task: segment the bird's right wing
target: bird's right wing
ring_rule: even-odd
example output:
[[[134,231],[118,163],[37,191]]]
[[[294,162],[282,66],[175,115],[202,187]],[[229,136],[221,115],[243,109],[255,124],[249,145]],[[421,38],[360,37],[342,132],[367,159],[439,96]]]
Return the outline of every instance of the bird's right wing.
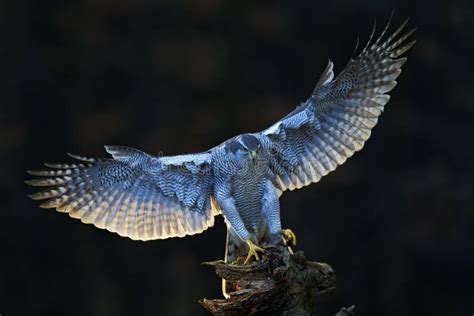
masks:
[[[275,173],[275,184],[280,191],[293,190],[317,181],[343,163],[357,151],[362,149],[390,97],[387,93],[391,91],[396,84],[396,78],[401,74],[401,67],[407,58],[398,58],[416,42],[405,42],[414,30],[398,37],[405,26],[405,21],[388,39],[382,40],[389,24],[378,38],[373,40],[374,31],[366,46],[358,56],[350,61],[343,71],[334,79],[333,63],[329,62],[327,67],[309,99],[284,118],[261,133]]]
[[[55,208],[59,211],[68,213],[71,217],[80,219],[85,223],[93,223],[96,227],[105,229],[133,239],[144,240],[162,239],[199,233],[213,225],[216,211],[211,204],[211,194],[213,182],[210,152],[170,157],[154,157],[135,149],[119,146],[106,146],[106,150],[112,155],[114,159],[93,159],[70,155],[80,161],[72,164],[45,164],[51,169],[28,171],[33,175],[45,177],[26,181],[31,186],[54,186],[46,190],[32,195],[31,199],[38,200],[48,199],[40,206],[44,208]]]

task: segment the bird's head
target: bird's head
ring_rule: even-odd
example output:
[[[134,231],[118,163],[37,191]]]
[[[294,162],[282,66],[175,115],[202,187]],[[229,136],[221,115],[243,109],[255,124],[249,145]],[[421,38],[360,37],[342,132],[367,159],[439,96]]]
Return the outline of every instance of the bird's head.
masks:
[[[256,136],[249,134],[245,134],[237,137],[230,142],[229,147],[230,151],[236,156],[243,159],[250,160],[256,160],[261,152],[261,146],[260,142]]]

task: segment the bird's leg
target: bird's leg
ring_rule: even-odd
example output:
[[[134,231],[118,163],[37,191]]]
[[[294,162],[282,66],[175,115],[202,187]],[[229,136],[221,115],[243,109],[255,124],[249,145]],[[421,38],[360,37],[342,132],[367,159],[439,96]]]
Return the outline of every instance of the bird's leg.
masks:
[[[250,234],[245,225],[235,205],[235,200],[229,195],[230,189],[229,187],[224,187],[217,191],[216,198],[223,211],[223,214],[232,227],[239,238],[243,241],[245,240],[249,247],[249,251],[246,259],[244,263],[246,265],[253,256],[258,260],[259,259],[258,252],[264,252],[264,249],[256,245],[257,241],[255,237]]]
[[[281,232],[281,236],[283,241],[288,247],[290,254],[293,254],[293,252],[290,246],[295,246],[297,242],[297,240],[296,236],[292,230],[290,229],[282,229]]]
[[[249,249],[247,257],[244,263],[245,264],[247,264],[253,256],[257,260],[259,260],[258,252],[264,252],[264,249],[258,246],[250,239],[249,238],[246,242],[249,247]]]

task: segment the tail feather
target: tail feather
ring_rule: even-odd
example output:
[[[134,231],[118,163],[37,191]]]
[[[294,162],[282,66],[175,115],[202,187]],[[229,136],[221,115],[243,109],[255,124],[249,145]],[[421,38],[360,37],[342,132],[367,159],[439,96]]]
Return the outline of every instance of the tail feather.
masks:
[[[224,262],[228,263],[233,261],[236,260],[236,254],[235,256],[236,250],[235,243],[232,242],[230,237],[230,228],[228,228],[227,231],[226,238],[225,255]],[[234,290],[233,286],[229,283],[223,277],[222,280],[222,293],[223,295],[226,299],[230,297],[229,293],[233,291]]]
[[[237,259],[236,252],[236,245],[231,239],[230,232],[228,228],[227,232],[226,241],[225,256],[224,260],[226,263],[234,261]]]
[[[227,231],[225,251],[225,256],[224,261],[226,263],[235,261],[241,256],[245,255],[247,250],[246,248],[246,244],[242,242],[231,226],[228,223],[227,227]],[[236,284],[235,284],[224,279],[222,279],[222,292],[225,298],[230,298],[230,293],[236,291]]]

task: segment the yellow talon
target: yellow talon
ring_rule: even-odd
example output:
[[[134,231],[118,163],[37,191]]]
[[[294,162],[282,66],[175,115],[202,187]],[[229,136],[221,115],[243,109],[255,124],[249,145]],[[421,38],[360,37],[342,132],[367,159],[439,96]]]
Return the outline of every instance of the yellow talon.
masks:
[[[282,229],[281,232],[282,238],[284,242],[288,245],[292,245],[295,246],[297,242],[297,240],[296,236],[291,229]]]
[[[249,251],[246,259],[244,263],[245,264],[247,264],[253,256],[257,260],[259,260],[258,252],[264,252],[264,249],[258,246],[249,239],[246,241],[249,247]]]

